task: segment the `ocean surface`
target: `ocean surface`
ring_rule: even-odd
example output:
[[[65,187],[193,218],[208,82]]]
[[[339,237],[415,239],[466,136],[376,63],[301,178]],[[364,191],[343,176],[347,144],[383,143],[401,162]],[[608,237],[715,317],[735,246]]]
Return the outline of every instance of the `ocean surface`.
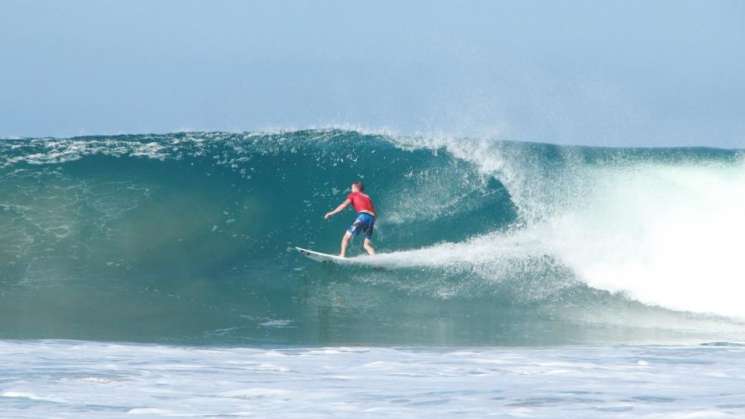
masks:
[[[6,417],[232,416],[276,417],[745,417],[745,303],[745,263],[745,152],[702,148],[594,148],[473,138],[409,136],[331,129],[258,133],[197,132],[166,134],[0,140],[0,415]],[[291,250],[295,245],[333,253],[353,215],[350,210],[326,222],[322,215],[343,201],[351,181],[362,179],[379,212],[374,240],[380,254],[344,267],[314,263]],[[359,240],[350,253],[361,254]]]
[[[123,417],[140,416],[299,418],[349,417],[362,418],[450,417],[465,418],[560,418],[742,418],[745,414],[745,347],[722,344],[692,347],[629,346],[524,348],[466,348],[329,347],[315,348],[195,347],[67,341],[4,341],[0,343],[1,358],[0,407],[4,417],[33,418]]]

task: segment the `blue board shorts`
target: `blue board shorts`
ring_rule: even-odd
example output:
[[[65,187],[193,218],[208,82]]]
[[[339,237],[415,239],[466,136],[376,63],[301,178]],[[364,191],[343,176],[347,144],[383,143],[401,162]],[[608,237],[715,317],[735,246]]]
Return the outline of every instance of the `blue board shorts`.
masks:
[[[373,234],[374,227],[375,221],[375,217],[368,213],[360,212],[357,216],[353,223],[347,230],[351,235],[356,236],[360,233],[364,233],[365,239],[371,239]]]

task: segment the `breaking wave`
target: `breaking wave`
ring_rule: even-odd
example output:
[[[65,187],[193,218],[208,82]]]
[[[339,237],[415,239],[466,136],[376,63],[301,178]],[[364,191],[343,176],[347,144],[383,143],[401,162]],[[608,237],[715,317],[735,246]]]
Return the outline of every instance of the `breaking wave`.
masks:
[[[49,337],[158,341],[407,344],[524,344],[649,341],[685,339],[739,339],[745,307],[740,301],[745,268],[740,257],[745,239],[745,164],[740,151],[696,148],[660,149],[612,149],[446,137],[400,137],[339,129],[266,133],[192,133],[0,141],[0,333],[4,338]],[[340,202],[351,179],[364,179],[380,213],[374,241],[382,253],[345,268],[315,264],[287,251],[297,245],[333,253],[352,213],[324,222],[322,214]]]

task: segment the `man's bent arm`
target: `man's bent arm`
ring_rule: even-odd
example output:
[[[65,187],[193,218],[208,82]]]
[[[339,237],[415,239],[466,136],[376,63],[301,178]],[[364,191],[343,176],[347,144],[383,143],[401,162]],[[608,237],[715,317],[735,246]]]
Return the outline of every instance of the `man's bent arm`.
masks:
[[[325,214],[323,218],[328,219],[337,214],[346,208],[351,202],[349,199],[345,199],[336,209]]]

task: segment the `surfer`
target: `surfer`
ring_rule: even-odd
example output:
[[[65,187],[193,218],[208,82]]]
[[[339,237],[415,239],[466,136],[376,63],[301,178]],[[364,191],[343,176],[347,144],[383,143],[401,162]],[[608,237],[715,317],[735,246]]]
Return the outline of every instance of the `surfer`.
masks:
[[[357,236],[360,233],[364,233],[363,247],[369,255],[374,255],[375,251],[371,240],[375,223],[376,215],[373,203],[370,197],[364,193],[364,184],[360,181],[354,181],[351,186],[351,191],[343,202],[335,209],[325,214],[324,219],[329,219],[342,211],[351,204],[357,213],[357,216],[352,224],[347,230],[342,238],[339,256],[345,257],[349,242],[353,236]]]

